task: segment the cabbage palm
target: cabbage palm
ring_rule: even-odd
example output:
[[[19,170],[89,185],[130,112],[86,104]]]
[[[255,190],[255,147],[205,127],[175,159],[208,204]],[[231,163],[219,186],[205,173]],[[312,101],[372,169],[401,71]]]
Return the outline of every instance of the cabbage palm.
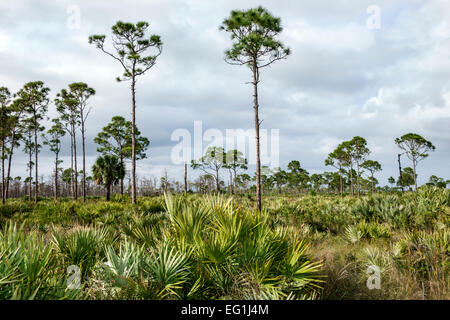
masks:
[[[97,159],[92,169],[93,171],[93,177],[96,183],[96,184],[105,186],[106,192],[106,200],[110,202],[111,190],[113,185],[117,185],[125,176],[125,169],[124,164],[120,161],[118,157],[111,155],[105,155],[98,158]]]

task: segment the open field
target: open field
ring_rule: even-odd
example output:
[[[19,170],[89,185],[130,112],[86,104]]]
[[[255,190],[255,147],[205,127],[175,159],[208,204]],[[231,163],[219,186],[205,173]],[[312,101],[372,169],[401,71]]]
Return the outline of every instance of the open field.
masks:
[[[450,299],[449,281],[450,190],[424,186],[415,192],[375,194],[359,198],[333,195],[272,195],[263,198],[263,212],[256,212],[254,195],[225,196],[179,195],[163,197],[140,197],[136,206],[132,205],[127,197],[115,196],[109,203],[95,197],[85,203],[68,200],[43,200],[36,203],[11,198],[0,210],[0,299],[369,299]],[[369,290],[366,283],[370,275],[366,273],[369,265],[380,269],[380,289]],[[78,290],[76,281],[67,286],[76,272],[73,266],[79,267],[81,282]]]

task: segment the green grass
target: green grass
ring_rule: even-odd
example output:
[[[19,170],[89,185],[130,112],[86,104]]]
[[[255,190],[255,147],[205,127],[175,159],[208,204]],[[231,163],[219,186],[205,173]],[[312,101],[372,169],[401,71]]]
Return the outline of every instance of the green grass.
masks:
[[[0,299],[450,299],[449,283],[450,190],[422,187],[416,192],[401,194],[376,194],[358,198],[337,195],[265,196],[263,200],[264,211],[260,214],[254,210],[254,197],[245,195],[232,197],[195,195],[139,198],[136,206],[131,205],[127,197],[116,196],[108,203],[95,197],[85,203],[64,199],[57,202],[45,199],[36,204],[22,200],[11,200],[0,209]],[[381,288],[370,290],[366,287],[367,269],[371,264],[381,269]],[[71,265],[79,266],[81,274],[81,289],[67,289],[68,269]]]

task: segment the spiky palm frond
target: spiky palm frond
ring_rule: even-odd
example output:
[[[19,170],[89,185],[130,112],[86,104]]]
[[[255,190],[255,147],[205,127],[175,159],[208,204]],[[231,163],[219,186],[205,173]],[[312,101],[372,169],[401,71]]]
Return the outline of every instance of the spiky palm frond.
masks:
[[[178,252],[175,249],[169,242],[161,243],[157,249],[153,251],[144,267],[144,268],[148,273],[159,298],[164,298],[172,296],[177,296],[177,290],[181,289],[183,284],[188,280],[189,270],[189,258],[185,255]]]

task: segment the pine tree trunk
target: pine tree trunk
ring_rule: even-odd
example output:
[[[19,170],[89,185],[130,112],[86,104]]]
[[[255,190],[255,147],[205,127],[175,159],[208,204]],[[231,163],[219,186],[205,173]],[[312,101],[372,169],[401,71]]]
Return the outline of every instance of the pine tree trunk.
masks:
[[[13,153],[15,142],[15,137],[16,135],[15,128],[12,133],[11,144],[11,148],[10,153],[8,159],[7,179],[6,182],[6,194],[5,192],[6,199],[8,199],[9,193],[9,187],[10,183],[9,181],[11,174],[11,169]]]
[[[32,197],[32,150],[30,145],[29,156],[29,201],[31,201]]]
[[[55,192],[54,194],[55,202],[58,198],[58,159],[59,161],[58,153],[56,153],[55,166]]]
[[[122,196],[124,193],[124,178],[125,177],[121,178],[120,183],[120,192]],[[124,161],[122,153],[122,149],[121,151],[120,156],[120,162],[123,166],[124,165]]]
[[[82,120],[81,124],[82,128],[81,127],[82,139],[82,145],[83,161],[82,165],[83,169],[83,178],[82,185],[83,197],[83,201],[86,202],[86,173],[85,148],[85,126],[83,118],[83,112],[81,112],[81,116]]]
[[[340,193],[342,196],[343,192],[343,188],[342,173],[342,168],[340,165],[339,169],[340,183]]]
[[[184,192],[186,195],[188,191],[187,180],[187,164],[185,161],[184,168]]]
[[[360,192],[359,179],[360,171],[359,167],[359,163],[357,160],[357,174],[356,179],[357,195],[358,199],[360,196]]]
[[[35,120],[34,127],[35,125],[34,131],[35,139],[35,147],[34,145],[35,151],[35,202],[39,201],[38,200],[39,189],[38,174],[38,149],[37,130],[37,120]]]
[[[260,124],[258,110],[259,112],[258,95],[259,71],[256,63],[256,59],[254,59],[253,64],[253,75],[254,97],[254,123],[255,127],[256,149],[256,194],[257,210],[260,211],[262,210],[261,195],[261,187],[260,164],[260,141],[259,130]]]
[[[372,172],[371,175],[372,180],[371,178],[372,182],[371,180],[372,184],[371,183],[372,186],[372,193],[374,193],[374,176]]]
[[[74,160],[74,199],[77,200],[78,198],[78,176],[77,157],[76,136],[76,130],[74,124],[72,128],[73,134],[73,142],[74,156],[73,154]]]
[[[110,201],[111,191],[111,185],[108,185],[106,188],[106,200],[109,201]]]
[[[70,133],[71,139],[71,170],[70,175],[71,179],[70,184],[70,191],[73,198],[75,198],[74,178],[74,164],[73,147],[73,134],[72,129]]]
[[[219,194],[220,192],[220,187],[219,174],[219,170],[220,169],[216,168],[216,190]]]
[[[398,154],[398,158],[399,170],[399,180],[402,192],[404,192],[403,182],[402,175],[401,160],[400,161],[401,155],[402,154]]]
[[[5,204],[6,202],[6,192],[5,173],[5,141],[3,138],[2,143],[1,150],[2,166],[1,171],[2,169],[2,204]]]
[[[237,189],[237,185],[236,178],[237,174],[236,170],[234,170],[234,174],[233,185],[233,190],[236,195]]]
[[[351,161],[350,170],[350,174],[351,190],[352,196],[354,196],[354,192],[353,177],[353,164]]]
[[[131,176],[132,188],[131,192],[132,198],[132,203],[136,205],[137,199],[137,194],[136,196],[137,191],[136,182],[136,140],[135,136],[136,120],[136,116],[135,112],[136,108],[135,89],[136,81],[134,70],[134,66],[133,65],[133,70],[131,87],[132,95],[132,161]]]
[[[413,165],[414,179],[414,183],[415,189],[417,192],[417,184],[416,169],[416,161],[417,160],[413,159]]]
[[[229,190],[230,194],[233,194],[233,186],[232,188],[233,184],[232,171],[231,169],[229,172],[230,178],[230,183],[229,185],[230,191]]]

